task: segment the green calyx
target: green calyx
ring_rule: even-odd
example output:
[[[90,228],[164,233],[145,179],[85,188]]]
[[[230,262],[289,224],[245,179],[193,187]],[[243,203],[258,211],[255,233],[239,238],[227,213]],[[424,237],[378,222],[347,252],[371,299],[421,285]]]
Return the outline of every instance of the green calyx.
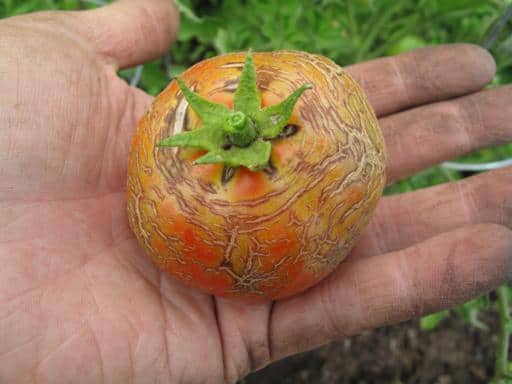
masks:
[[[270,141],[280,135],[287,124],[298,99],[305,90],[312,88],[309,84],[303,85],[290,94],[286,99],[279,103],[262,109],[260,107],[261,101],[256,82],[256,71],[250,50],[247,55],[240,79],[234,98],[234,110],[230,110],[227,106],[209,101],[190,90],[182,80],[177,78],[178,85],[190,106],[202,120],[202,124],[199,128],[177,134],[161,141],[157,146],[168,147],[194,147],[208,151],[194,162],[198,164],[222,163],[227,166],[234,167],[244,166],[252,170],[261,170],[269,165],[272,145]]]

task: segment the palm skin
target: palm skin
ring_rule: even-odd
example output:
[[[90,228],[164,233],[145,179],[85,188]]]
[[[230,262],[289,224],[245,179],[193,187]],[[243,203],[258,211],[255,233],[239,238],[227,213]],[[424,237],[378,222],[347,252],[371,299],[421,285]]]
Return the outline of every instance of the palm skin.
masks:
[[[129,142],[139,119],[152,99],[118,78],[115,70],[149,60],[165,51],[175,35],[178,23],[176,9],[167,1],[126,0],[96,11],[76,13],[41,13],[0,21],[0,88],[0,159],[0,382],[33,383],[165,383],[209,383],[232,382],[277,359],[362,330],[398,322],[459,303],[491,289],[510,276],[512,252],[512,171],[506,169],[417,192],[382,199],[372,222],[348,260],[318,286],[293,298],[273,303],[249,304],[212,297],[189,288],[160,273],[143,254],[128,226],[125,210],[124,188]],[[362,83],[379,117],[389,151],[388,178],[390,182],[426,167],[477,148],[512,139],[512,88],[479,91],[492,77],[495,65],[487,53],[474,46],[457,45],[427,49],[350,67],[349,71]]]

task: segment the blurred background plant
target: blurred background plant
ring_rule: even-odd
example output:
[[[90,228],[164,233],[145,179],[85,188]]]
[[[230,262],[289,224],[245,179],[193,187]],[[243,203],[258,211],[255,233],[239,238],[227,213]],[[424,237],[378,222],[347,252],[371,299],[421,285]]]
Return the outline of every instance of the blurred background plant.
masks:
[[[177,42],[163,58],[119,73],[128,81],[154,95],[158,94],[172,78],[197,61],[223,53],[251,48],[255,50],[296,49],[325,55],[343,66],[380,56],[393,55],[413,49],[430,45],[457,42],[481,44],[492,51],[497,63],[497,73],[490,87],[512,83],[512,0],[289,0],[285,2],[268,0],[177,0],[181,13],[181,27]],[[512,326],[508,304],[511,288],[503,286],[488,295],[471,301],[459,307],[424,317],[420,322],[421,329],[428,331],[440,326],[448,316],[462,316],[468,323],[484,332],[499,332],[499,345],[496,355],[495,384],[512,383],[508,358],[509,336]],[[386,194],[401,193],[462,178],[479,171],[512,164],[512,143],[482,150],[418,173],[387,188]],[[105,4],[106,0],[0,0],[0,18],[41,10],[52,9],[70,10],[91,8]],[[500,330],[492,329],[478,318],[482,311],[496,311],[500,317]]]

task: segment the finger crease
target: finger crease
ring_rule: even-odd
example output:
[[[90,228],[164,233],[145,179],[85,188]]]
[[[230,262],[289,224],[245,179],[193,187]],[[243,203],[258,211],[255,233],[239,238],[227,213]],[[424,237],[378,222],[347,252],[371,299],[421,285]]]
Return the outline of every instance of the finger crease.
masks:
[[[392,68],[395,74],[398,81],[399,87],[401,88],[402,92],[405,97],[405,100],[407,105],[411,104],[411,100],[407,86],[404,78],[400,70],[400,68],[396,60],[392,59],[390,60]]]

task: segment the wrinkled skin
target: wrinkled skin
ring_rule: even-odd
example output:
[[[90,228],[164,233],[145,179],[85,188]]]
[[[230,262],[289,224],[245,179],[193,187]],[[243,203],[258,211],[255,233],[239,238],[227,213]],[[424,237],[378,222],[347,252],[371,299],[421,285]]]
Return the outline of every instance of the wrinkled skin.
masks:
[[[162,55],[175,35],[178,24],[176,10],[165,0],[132,0],[91,12],[34,14],[0,21],[0,133],[0,382],[15,383],[127,383],[212,383],[231,382],[272,361],[366,329],[394,323],[450,306],[487,291],[510,277],[512,250],[512,170],[508,168],[437,187],[382,199],[371,223],[351,255],[328,278],[302,295],[270,304],[244,304],[205,295],[184,286],[159,272],[143,255],[128,227],[125,211],[124,188],[129,142],[137,123],[152,98],[117,79],[115,70]],[[495,65],[487,53],[474,46],[456,45],[429,48],[400,56],[356,65],[347,69],[360,81],[379,117],[389,153],[387,178],[391,182],[436,163],[481,147],[512,139],[512,87],[481,91],[493,76]]]

